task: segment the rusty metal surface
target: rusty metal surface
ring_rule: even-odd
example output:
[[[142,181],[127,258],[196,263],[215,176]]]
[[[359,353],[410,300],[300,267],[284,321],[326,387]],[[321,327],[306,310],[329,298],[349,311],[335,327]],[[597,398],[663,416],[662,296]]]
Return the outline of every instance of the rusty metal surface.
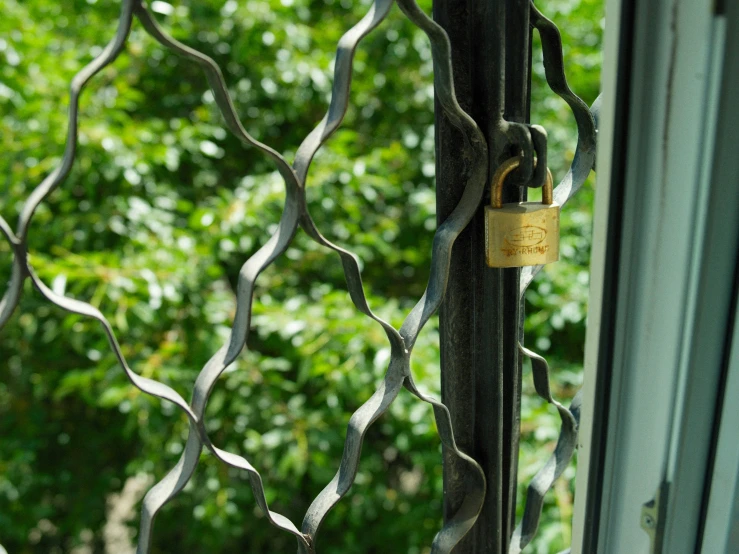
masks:
[[[442,444],[468,469],[462,502],[436,535],[430,551],[441,554],[450,552],[471,528],[481,511],[486,492],[486,478],[479,464],[457,447],[449,411],[442,403],[419,392],[410,370],[410,357],[418,335],[442,302],[449,278],[451,250],[457,238],[481,206],[488,173],[488,149],[481,130],[457,102],[454,92],[450,46],[446,33],[411,0],[396,1],[407,17],[428,35],[432,45],[438,106],[463,136],[468,154],[461,177],[465,184],[461,199],[435,232],[430,275],[426,291],[398,329],[373,314],[364,292],[358,256],[327,241],[313,222],[304,197],[312,157],[339,126],[348,107],[354,50],[362,39],[383,21],[395,0],[374,0],[363,19],[343,35],[338,45],[331,102],[324,118],[302,143],[292,164],[271,148],[248,135],[229,96],[221,69],[212,59],[166,35],[142,0],[122,0],[117,32],[99,56],[79,72],[71,81],[68,134],[64,154],[57,168],[32,191],[24,205],[15,230],[0,216],[0,230],[13,248],[13,273],[0,303],[0,328],[6,323],[18,305],[24,282],[27,278],[46,299],[65,310],[99,321],[120,364],[132,384],[143,392],[173,403],[188,417],[190,424],[188,442],[178,462],[145,496],[141,515],[138,554],[149,553],[155,517],[162,507],[183,489],[195,470],[204,447],[226,465],[246,470],[256,501],[272,525],[295,536],[299,554],[315,553],[315,540],[326,515],[349,490],[356,475],[365,434],[372,423],[388,409],[402,387],[432,406]],[[190,403],[165,384],[138,375],[129,367],[109,322],[99,310],[87,303],[55,293],[36,274],[27,257],[29,233],[33,232],[32,220],[37,207],[66,180],[76,154],[79,95],[92,77],[113,61],[123,49],[135,17],[157,42],[202,67],[229,130],[241,141],[272,159],[285,182],[286,200],[280,222],[270,239],[242,265],[238,281],[237,308],[229,339],[214,354],[195,380]],[[211,391],[222,372],[243,350],[249,333],[255,282],[261,272],[288,248],[299,226],[317,243],[337,253],[341,260],[350,296],[357,309],[383,327],[392,351],[387,370],[375,393],[349,419],[343,455],[336,474],[310,506],[300,526],[268,507],[260,474],[242,455],[222,450],[209,439],[203,416]],[[542,34],[549,85],[572,105],[581,135],[573,167],[555,191],[555,199],[563,203],[582,183],[593,164],[595,130],[591,114],[566,87],[561,60],[561,47],[552,37],[552,26],[532,7],[532,20]],[[519,552],[537,528],[542,496],[569,461],[576,437],[576,416],[553,400],[548,385],[548,370],[544,359],[521,347],[521,352],[533,360],[536,391],[557,407],[563,419],[563,430],[553,458],[532,482],[522,523],[514,534],[510,552]],[[522,142],[541,145],[541,136],[522,125],[510,125],[506,132],[523,138]],[[539,269],[521,275],[521,295]],[[533,166],[521,169],[533,174]]]

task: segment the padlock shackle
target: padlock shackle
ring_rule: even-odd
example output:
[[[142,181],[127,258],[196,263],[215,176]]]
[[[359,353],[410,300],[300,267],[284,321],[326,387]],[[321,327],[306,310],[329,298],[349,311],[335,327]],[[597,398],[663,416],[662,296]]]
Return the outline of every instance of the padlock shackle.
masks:
[[[522,160],[522,156],[515,156],[504,161],[496,170],[492,178],[491,193],[491,207],[497,209],[502,208],[503,204],[502,200],[503,188],[503,184],[506,177],[519,166]],[[551,205],[553,202],[553,177],[548,167],[545,182],[542,188],[542,205]],[[536,165],[536,159],[533,164]]]

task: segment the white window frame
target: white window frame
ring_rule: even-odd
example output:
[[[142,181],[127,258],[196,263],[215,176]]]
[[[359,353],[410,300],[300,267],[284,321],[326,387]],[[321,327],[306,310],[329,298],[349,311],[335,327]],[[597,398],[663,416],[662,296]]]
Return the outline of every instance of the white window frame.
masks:
[[[738,362],[729,363],[739,239],[739,2],[706,0],[607,0],[603,84],[590,299],[573,534],[572,554],[641,554],[655,551],[672,554],[739,552],[739,545],[729,543],[739,509],[720,515],[737,486],[739,443],[731,444],[739,428]],[[662,539],[653,550],[648,533],[641,528],[643,507],[664,485],[658,528]],[[722,493],[721,484],[728,481],[735,487]],[[735,473],[718,480],[718,470],[731,472]]]

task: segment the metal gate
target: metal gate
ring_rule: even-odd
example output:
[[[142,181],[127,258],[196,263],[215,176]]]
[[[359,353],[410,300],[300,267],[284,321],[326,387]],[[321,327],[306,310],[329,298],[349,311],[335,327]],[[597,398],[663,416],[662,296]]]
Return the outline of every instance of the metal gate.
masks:
[[[386,412],[403,387],[432,406],[447,462],[463,472],[456,484],[456,503],[430,547],[433,553],[450,553],[476,524],[487,494],[486,473],[480,463],[457,446],[449,405],[423,394],[416,386],[409,361],[419,332],[443,303],[450,276],[455,241],[479,211],[493,168],[489,159],[489,140],[472,117],[461,108],[455,93],[451,43],[443,28],[418,7],[414,0],[396,1],[406,17],[429,37],[433,51],[438,118],[443,117],[465,140],[460,149],[463,191],[435,231],[429,281],[425,292],[398,328],[373,313],[362,286],[361,263],[357,255],[330,242],[315,225],[306,202],[306,181],[313,156],[340,125],[349,104],[354,53],[360,41],[382,23],[395,1],[373,0],[364,18],[344,34],[337,47],[331,103],[324,118],[304,140],[291,164],[273,148],[256,140],[244,128],[232,102],[221,70],[213,59],[173,39],[160,27],[148,6],[140,0],[123,0],[116,34],[98,56],[72,79],[68,135],[64,156],[54,171],[28,195],[15,230],[0,216],[0,227],[13,252],[12,275],[0,304],[0,328],[6,324],[18,305],[25,281],[29,281],[50,302],[67,311],[97,320],[105,331],[110,346],[133,387],[173,404],[189,418],[189,438],[179,461],[144,497],[137,552],[149,553],[156,514],[185,487],[194,472],[204,448],[224,464],[247,472],[256,501],[271,524],[296,538],[299,553],[314,553],[321,523],[354,483],[364,440],[370,426]],[[135,18],[157,42],[202,68],[227,127],[239,140],[270,158],[285,182],[286,198],[280,222],[269,240],[244,263],[239,274],[236,312],[229,338],[213,355],[195,380],[190,403],[168,385],[142,376],[131,369],[109,321],[95,306],[57,293],[37,275],[28,256],[28,230],[38,207],[68,176],[76,155],[79,97],[89,80],[117,58],[123,49]],[[219,448],[209,437],[205,412],[209,397],[218,378],[243,350],[250,332],[255,283],[260,273],[287,250],[299,228],[318,244],[335,252],[340,258],[351,298],[356,308],[383,329],[391,352],[385,375],[371,398],[359,407],[348,422],[343,455],[335,475],[310,505],[300,525],[269,509],[260,473],[242,455]],[[568,103],[576,119],[579,138],[573,164],[554,192],[555,201],[563,206],[585,181],[594,164],[597,108],[591,109],[567,87],[559,30],[532,3],[524,5],[527,19],[541,36],[547,82],[553,91]],[[579,409],[577,397],[569,409],[552,398],[547,360],[519,343],[513,348],[531,360],[536,392],[558,410],[563,425],[554,453],[529,484],[524,516],[506,542],[508,553],[520,553],[536,533],[545,493],[567,467],[576,446]],[[522,153],[525,167],[521,168],[540,187],[546,166],[546,133],[537,126],[505,121],[501,115],[497,120],[499,148]],[[518,285],[508,301],[518,305],[541,265],[512,271]],[[541,162],[534,168],[534,157]]]

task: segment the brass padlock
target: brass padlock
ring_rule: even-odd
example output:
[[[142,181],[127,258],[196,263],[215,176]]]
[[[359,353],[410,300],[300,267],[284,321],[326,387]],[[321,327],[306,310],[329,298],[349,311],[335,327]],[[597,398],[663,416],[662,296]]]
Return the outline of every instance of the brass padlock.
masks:
[[[551,172],[547,169],[546,181],[542,189],[542,203],[524,202],[502,204],[502,188],[506,176],[521,164],[521,156],[507,159],[496,171],[492,179],[491,198],[491,206],[487,206],[485,212],[485,225],[486,261],[488,266],[497,268],[530,266],[550,263],[559,260],[559,224],[560,206],[553,202],[553,185]]]

